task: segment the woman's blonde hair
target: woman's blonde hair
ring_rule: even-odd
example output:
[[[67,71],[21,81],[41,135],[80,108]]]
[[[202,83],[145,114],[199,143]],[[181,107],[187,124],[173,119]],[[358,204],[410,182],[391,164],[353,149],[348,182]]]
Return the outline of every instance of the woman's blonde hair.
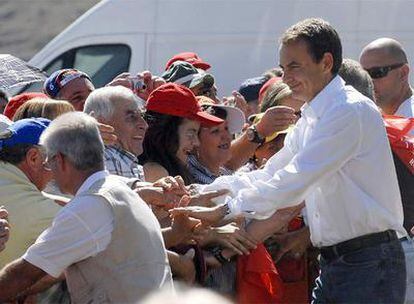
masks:
[[[30,100],[25,103],[18,109],[13,117],[13,121],[21,120],[25,118],[40,117],[46,118],[52,120],[62,114],[69,112],[75,111],[74,107],[68,102],[63,100],[58,100],[43,98],[35,98]]]
[[[65,113],[70,112],[74,112],[75,108],[68,102],[64,100],[59,100],[49,99],[44,105],[42,111],[42,117],[47,118],[51,120],[53,120],[57,117]]]

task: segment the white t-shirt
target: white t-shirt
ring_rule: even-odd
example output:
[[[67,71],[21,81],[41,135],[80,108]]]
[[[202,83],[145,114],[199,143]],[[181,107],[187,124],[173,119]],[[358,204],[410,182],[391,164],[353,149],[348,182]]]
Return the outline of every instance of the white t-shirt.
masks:
[[[414,96],[411,96],[411,97],[405,100],[399,107],[395,113],[395,115],[400,116],[407,117],[414,117]],[[414,130],[413,128],[409,134],[412,136],[414,136]]]
[[[111,234],[114,228],[114,216],[111,207],[106,203],[104,199],[98,196],[76,197],[71,202],[57,214],[51,226],[40,235],[36,241],[27,251],[23,256],[23,259],[43,270],[53,277],[58,277],[67,267],[76,262],[96,255],[107,248],[111,240]],[[109,174],[106,170],[95,173],[88,178],[78,190],[77,195],[82,193],[88,190],[96,180],[101,179]]]

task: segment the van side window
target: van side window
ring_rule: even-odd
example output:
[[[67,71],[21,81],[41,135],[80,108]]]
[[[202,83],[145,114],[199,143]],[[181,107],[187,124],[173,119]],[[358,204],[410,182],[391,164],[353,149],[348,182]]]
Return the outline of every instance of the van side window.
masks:
[[[49,75],[57,70],[65,68],[76,68],[88,74],[91,78],[96,88],[101,87],[108,83],[116,76],[123,72],[127,72],[129,68],[131,53],[129,46],[120,44],[109,44],[105,45],[94,45],[86,46],[69,50],[52,60],[43,70]],[[12,92],[13,95],[26,91],[42,91],[42,83],[37,82],[26,86],[16,92]]]
[[[91,77],[93,82],[96,87],[101,87],[111,81],[114,77],[123,72],[128,72],[129,67],[131,52],[129,47],[125,45],[95,45],[93,46],[87,46],[74,50],[73,67],[86,73]]]

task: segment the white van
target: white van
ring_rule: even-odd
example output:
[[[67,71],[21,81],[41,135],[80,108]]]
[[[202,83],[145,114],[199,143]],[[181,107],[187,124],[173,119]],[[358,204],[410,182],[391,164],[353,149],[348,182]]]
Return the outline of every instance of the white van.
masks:
[[[104,0],[92,8],[56,37],[31,59],[30,63],[50,73],[61,68],[75,67],[89,74],[97,87],[104,85],[116,75],[127,70],[133,73],[147,69],[158,75],[163,72],[165,64],[172,55],[184,51],[194,51],[212,65],[211,72],[215,75],[220,95],[229,94],[233,89],[237,89],[244,79],[260,75],[266,70],[278,65],[278,39],[285,29],[299,20],[309,17],[321,17],[330,22],[338,31],[342,39],[345,57],[357,59],[362,47],[373,39],[384,36],[393,37],[401,41],[410,55],[414,50],[414,28],[412,20],[414,1],[404,0],[395,1],[381,0],[204,0]]]

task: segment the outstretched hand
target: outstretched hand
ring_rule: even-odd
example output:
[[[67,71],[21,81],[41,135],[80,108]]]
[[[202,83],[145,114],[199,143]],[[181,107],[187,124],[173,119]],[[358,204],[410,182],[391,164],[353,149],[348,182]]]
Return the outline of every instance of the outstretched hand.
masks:
[[[229,190],[225,189],[220,189],[222,190],[214,190],[201,193],[198,193],[190,196],[189,206],[197,206],[212,207],[217,205],[212,201],[213,199],[224,195],[229,193]]]
[[[228,208],[226,204],[213,207],[192,206],[182,207],[176,208],[169,210],[171,216],[174,217],[180,214],[185,214],[188,216],[199,219],[204,223],[213,225],[218,223],[224,218],[227,213]]]
[[[160,187],[164,189],[164,191],[170,191],[177,195],[188,195],[189,193],[187,189],[186,188],[184,181],[181,176],[177,176],[173,177],[172,176],[168,176],[166,177],[161,178],[153,183],[154,188],[155,187]]]
[[[227,248],[231,249],[235,252],[240,255],[246,254],[247,256],[250,252],[250,250],[255,249],[259,241],[249,234],[242,228],[237,225],[237,224],[233,222],[226,225],[218,227],[212,228],[214,241],[218,243]]]

